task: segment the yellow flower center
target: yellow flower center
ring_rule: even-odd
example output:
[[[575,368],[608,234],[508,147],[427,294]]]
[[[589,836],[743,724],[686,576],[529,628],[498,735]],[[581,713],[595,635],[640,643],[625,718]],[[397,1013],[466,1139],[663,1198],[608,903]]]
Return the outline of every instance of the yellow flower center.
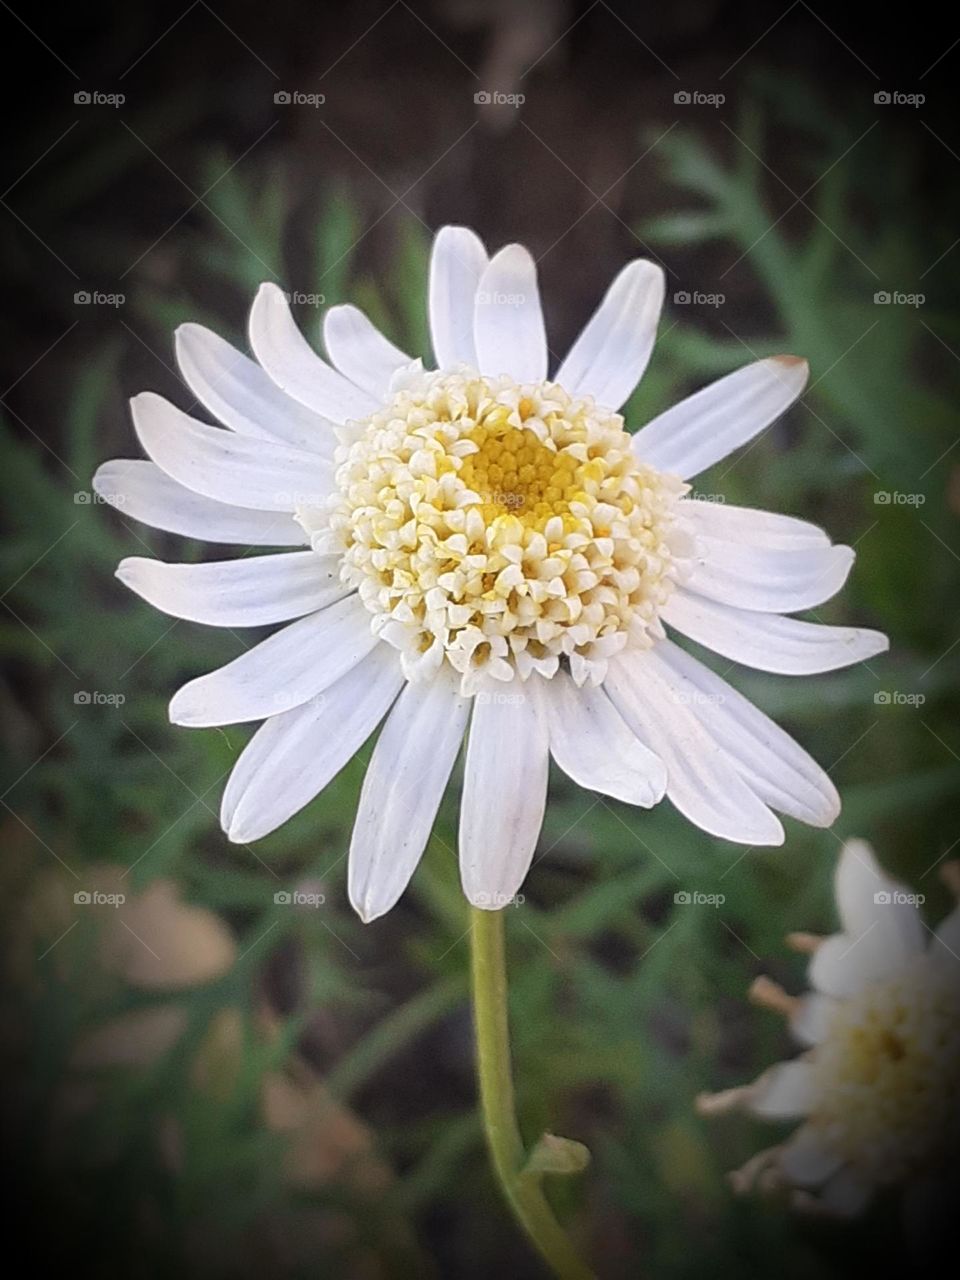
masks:
[[[945,967],[924,958],[893,980],[875,984],[838,1007],[827,1036],[812,1056],[819,1101],[810,1121],[826,1143],[867,1180],[876,1184],[892,1183],[935,1161],[939,1154],[949,1151],[960,1135],[960,1108],[955,1087],[960,1074],[960,988]]]
[[[657,615],[671,588],[685,544],[675,508],[688,486],[637,461],[621,418],[550,383],[521,387],[506,377],[488,379],[466,370],[455,374],[414,374],[371,419],[344,428],[330,522],[333,545],[343,552],[342,576],[358,589],[380,635],[400,649],[408,678],[428,673],[447,660],[462,674],[464,693],[474,692],[482,675],[506,681],[537,671],[550,677],[563,662],[578,682],[603,679],[607,659],[627,643],[649,644],[658,631]]]

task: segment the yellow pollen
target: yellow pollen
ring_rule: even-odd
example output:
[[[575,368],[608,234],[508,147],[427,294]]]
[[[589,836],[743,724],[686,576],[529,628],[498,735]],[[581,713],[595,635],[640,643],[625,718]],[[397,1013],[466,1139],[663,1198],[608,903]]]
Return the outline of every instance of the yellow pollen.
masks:
[[[636,459],[621,417],[549,383],[519,386],[507,377],[488,379],[465,369],[457,374],[416,374],[370,419],[344,427],[329,523],[335,542],[344,550],[342,577],[358,589],[379,634],[399,648],[409,678],[428,673],[446,659],[461,673],[464,693],[474,692],[479,671],[498,680],[553,674],[563,661],[577,680],[602,677],[607,659],[627,643],[645,645],[677,574],[677,503],[688,490],[676,477],[660,474]]]

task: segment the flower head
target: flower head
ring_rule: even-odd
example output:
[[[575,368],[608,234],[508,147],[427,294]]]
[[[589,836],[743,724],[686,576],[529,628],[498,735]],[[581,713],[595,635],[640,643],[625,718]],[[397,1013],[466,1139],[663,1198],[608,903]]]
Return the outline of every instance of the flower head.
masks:
[[[469,736],[459,836],[465,894],[477,905],[501,907],[515,895],[532,861],[544,809],[549,755],[579,784],[646,807],[666,796],[690,820],[715,836],[753,844],[779,844],[784,833],[772,810],[827,826],[839,811],[836,791],[822,770],[770,720],[667,637],[668,627],[739,663],[785,674],[806,674],[848,665],[887,647],[877,632],[811,624],[785,616],[832,597],[851,570],[853,553],[801,519],[692,499],[689,480],[765,429],[802,392],[807,365],[791,356],[758,361],[705,388],[630,435],[619,411],[649,362],[663,299],[663,272],[645,260],[626,265],[551,378],[534,261],[522,246],[508,246],[491,257],[472,231],[447,226],[434,240],[428,293],[435,371],[396,348],[353,306],[332,307],[323,324],[329,364],[299,334],[281,290],[264,284],[250,312],[251,360],[200,325],[185,325],[177,333],[177,359],[190,390],[222,427],[209,426],[150,393],[133,399],[134,425],[150,460],[107,462],[95,479],[98,494],[154,527],[218,543],[290,550],[191,566],[127,558],[117,576],[145,599],[174,616],[226,627],[288,624],[229,664],[184,686],[170,703],[173,722],[197,727],[265,720],[237,762],[223,797],[222,823],[231,839],[246,842],[268,834],[317,795],[383,721],[362,794],[350,852],[350,898],[365,920],[392,907],[416,867],[464,736]]]
[[[751,993],[757,1002],[783,1012],[805,1053],[770,1070],[752,1084],[700,1099],[700,1109],[708,1114],[741,1108],[766,1119],[804,1121],[787,1142],[761,1152],[732,1177],[738,1190],[788,1188],[795,1205],[845,1215],[861,1210],[875,1189],[914,1181],[937,1172],[960,1140],[960,1107],[955,1086],[960,1074],[960,906],[931,934],[923,923],[916,896],[884,874],[867,843],[853,839],[844,846],[836,876],[836,895],[843,931],[826,939],[794,934],[793,945],[812,953],[810,979],[813,990],[806,997],[791,997],[768,979],[759,979]]]

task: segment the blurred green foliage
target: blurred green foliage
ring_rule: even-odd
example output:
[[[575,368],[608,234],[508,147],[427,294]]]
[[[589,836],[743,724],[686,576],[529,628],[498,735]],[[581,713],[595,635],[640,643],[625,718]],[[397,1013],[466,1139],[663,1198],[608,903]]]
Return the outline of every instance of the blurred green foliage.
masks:
[[[0,548],[7,593],[0,639],[20,689],[6,692],[6,875],[17,883],[9,928],[28,949],[35,980],[13,983],[4,1016],[16,1030],[16,1163],[43,1198],[57,1201],[63,1233],[82,1230],[103,1253],[103,1274],[436,1274],[486,1275],[497,1265],[535,1274],[492,1188],[473,1107],[466,988],[465,918],[454,857],[458,784],[450,789],[425,860],[401,906],[385,921],[364,929],[346,905],[344,855],[368,747],[305,812],[255,848],[229,846],[217,828],[219,793],[248,730],[192,732],[168,726],[165,702],[181,682],[236,655],[240,638],[169,619],[127,596],[110,575],[126,553],[193,560],[206,552],[141,527],[90,500],[90,475],[104,457],[134,452],[123,414],[117,342],[93,354],[72,395],[60,462],[5,423],[6,478],[16,529]],[[813,379],[802,403],[746,453],[698,481],[701,492],[815,518],[860,552],[850,587],[817,618],[878,626],[892,633],[892,654],[859,669],[798,682],[733,671],[730,678],[785,724],[833,773],[846,803],[834,833],[790,825],[784,850],[754,852],[710,841],[665,806],[647,814],[596,798],[555,775],[538,860],[521,907],[509,912],[512,1017],[522,1126],[531,1141],[546,1127],[589,1144],[591,1169],[557,1188],[558,1208],[607,1274],[682,1277],[718,1272],[765,1276],[839,1276],[850,1256],[882,1258],[896,1224],[880,1210],[865,1224],[840,1230],[794,1223],[780,1207],[733,1201],[722,1176],[771,1136],[741,1118],[706,1126],[691,1111],[695,1094],[751,1077],[789,1049],[781,1025],[743,1002],[750,979],[763,970],[801,988],[802,964],[781,947],[786,930],[832,928],[831,876],[842,835],[871,837],[887,866],[925,891],[932,920],[947,906],[930,868],[946,850],[944,814],[957,789],[955,555],[949,494],[957,392],[956,323],[933,295],[923,311],[874,305],[874,291],[907,287],[927,267],[907,171],[879,163],[880,139],[863,138],[847,162],[827,167],[861,131],[807,101],[762,87],[722,148],[678,128],[658,149],[672,210],[636,231],[671,262],[741,264],[736,319],[671,309],[649,375],[628,409],[634,428],[677,396],[748,360],[785,349],[810,358]],[[217,980],[170,991],[96,982],[96,940],[86,923],[63,942],[37,911],[32,886],[51,873],[69,898],[105,863],[123,869],[130,896],[170,877],[186,899],[228,922],[237,944],[234,964]],[[292,212],[286,174],[244,170],[217,182],[205,231],[178,233],[183,262],[175,285],[140,287],[129,327],[166,362],[174,325],[198,319],[242,343],[240,316],[261,278],[284,279]],[[359,210],[340,191],[304,232],[313,279],[286,283],[362,305],[391,338],[412,350],[427,349],[424,296],[428,235],[412,218],[396,241],[389,271],[370,277],[358,265]],[[332,1103],[364,1117],[371,1155],[388,1169],[374,1196],[357,1189],[342,1164],[304,1190],[283,1173],[287,1138],[263,1121],[264,1080],[300,1069],[326,1080]],[[122,1013],[172,1004],[186,1015],[175,1044],[146,1066],[92,1073],[71,1065],[78,1039]],[[791,160],[801,222],[777,220],[785,195],[770,137],[786,116],[803,121],[807,147]],[[228,1009],[242,1029],[212,1087],[197,1083],[198,1055],[209,1054],[208,1031]],[[308,1257],[265,1228],[309,1209],[321,1215]],[[298,912],[273,900],[294,883],[321,886],[323,910]],[[217,279],[235,303],[225,315],[209,315],[188,284]],[[64,1080],[100,1078],[89,1106],[63,1108]],[[723,908],[675,906],[680,889],[725,895]],[[922,507],[877,504],[879,490],[923,493]],[[884,689],[925,695],[923,706],[876,704]],[[124,695],[122,706],[76,703],[79,690]],[[318,310],[304,310],[304,329],[318,339]],[[208,182],[230,168],[211,156]]]

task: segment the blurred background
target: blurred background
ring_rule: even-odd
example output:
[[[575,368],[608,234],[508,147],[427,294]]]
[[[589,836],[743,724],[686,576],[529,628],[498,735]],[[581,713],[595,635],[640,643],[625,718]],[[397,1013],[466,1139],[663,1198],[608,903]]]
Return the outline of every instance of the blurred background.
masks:
[[[951,13],[873,9],[870,22],[830,8],[682,0],[665,7],[596,0],[206,3],[75,6],[59,12],[12,0],[0,8],[7,73],[0,250],[9,293],[3,349],[2,735],[3,1111],[11,1173],[26,1202],[15,1214],[33,1259],[96,1276],[541,1276],[491,1182],[475,1110],[464,910],[454,857],[458,787],[451,787],[422,867],[396,910],[365,928],[345,902],[345,848],[369,746],[297,820],[255,847],[228,846],[216,819],[224,778],[250,731],[186,731],[167,724],[166,701],[177,685],[239,653],[241,638],[163,617],[122,590],[111,573],[127,553],[189,560],[211,552],[136,525],[96,501],[89,480],[101,460],[138,454],[125,403],[146,388],[191,407],[172,367],[172,329],[191,318],[242,344],[246,309],[262,279],[286,288],[312,341],[325,305],[355,301],[403,348],[428,352],[424,292],[430,233],[449,220],[473,225],[490,245],[522,240],[538,257],[551,349],[562,354],[619,267],[639,254],[664,264],[669,298],[652,367],[626,413],[632,428],[711,378],[768,353],[806,355],[813,372],[804,400],[745,453],[699,480],[701,493],[812,518],[860,554],[848,589],[816,617],[888,630],[892,653],[861,668],[798,682],[735,671],[732,678],[828,766],[846,802],[834,832],[789,826],[784,850],[750,851],[709,840],[668,808],[636,812],[554,778],[539,860],[507,922],[519,1108],[528,1140],[547,1127],[589,1144],[593,1166],[555,1188],[557,1209],[604,1277],[805,1276],[902,1273],[931,1243],[906,1227],[895,1194],[851,1227],[795,1219],[782,1204],[735,1200],[723,1175],[778,1134],[737,1116],[706,1123],[691,1108],[696,1093],[743,1081],[792,1051],[779,1019],[746,1005],[745,990],[759,972],[802,990],[803,962],[782,947],[787,930],[835,928],[831,881],[842,836],[870,837],[887,867],[923,895],[929,924],[949,906],[936,872],[958,838],[957,587],[960,141],[954,114],[960,32]],[[722,895],[720,906],[685,904],[678,894]],[[297,888],[318,904],[296,908],[282,898]]]

